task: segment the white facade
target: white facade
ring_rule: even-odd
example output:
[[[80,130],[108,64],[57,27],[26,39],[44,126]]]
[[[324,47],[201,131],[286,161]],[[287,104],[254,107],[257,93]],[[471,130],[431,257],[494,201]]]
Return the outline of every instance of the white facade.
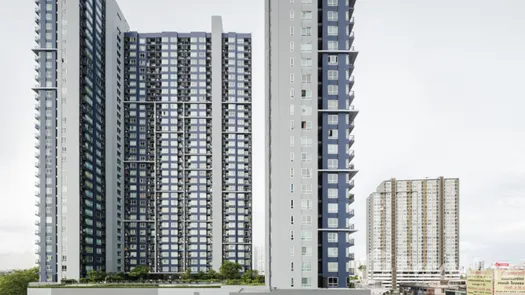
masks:
[[[381,282],[383,286],[390,287],[393,281],[404,283],[441,280],[442,279],[459,279],[459,179],[449,179],[441,177],[436,179],[406,180],[391,180],[385,181],[367,198],[367,227],[368,279],[376,283]]]
[[[266,140],[267,239],[266,252],[266,272],[267,284],[270,288],[291,289],[347,288],[348,278],[354,274],[351,232],[355,232],[351,219],[354,213],[350,206],[353,201],[353,176],[358,172],[351,162],[353,158],[353,121],[357,113],[352,104],[354,96],[352,91],[353,81],[352,73],[357,53],[353,49],[353,15],[355,1],[345,0],[266,0]]]

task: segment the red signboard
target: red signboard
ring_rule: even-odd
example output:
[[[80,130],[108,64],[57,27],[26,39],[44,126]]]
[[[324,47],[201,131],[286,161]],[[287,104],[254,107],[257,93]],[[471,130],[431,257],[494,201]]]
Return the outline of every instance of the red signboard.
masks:
[[[505,263],[497,262],[494,264],[496,267],[508,267],[509,265],[509,263]]]

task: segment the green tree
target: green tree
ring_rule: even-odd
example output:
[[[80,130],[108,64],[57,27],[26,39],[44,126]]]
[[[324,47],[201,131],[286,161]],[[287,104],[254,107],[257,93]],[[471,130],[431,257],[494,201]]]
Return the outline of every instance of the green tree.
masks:
[[[145,280],[147,277],[150,271],[150,270],[149,266],[143,265],[139,265],[132,269],[128,276],[130,276],[135,279],[141,280]]]
[[[125,274],[123,273],[108,273],[105,279],[107,282],[114,283],[123,282],[125,279]]]
[[[248,283],[248,284],[252,283],[257,280],[257,279],[259,275],[257,270],[248,270],[242,275],[241,279],[243,283]]]
[[[197,276],[195,276],[197,280],[204,280],[206,279],[206,275],[203,271],[199,271],[196,275]]]
[[[88,281],[91,283],[98,283],[104,281],[107,276],[107,274],[103,271],[92,270],[88,272],[87,277]]]
[[[235,279],[239,279],[241,276],[239,271],[243,268],[240,264],[229,261],[226,261],[221,265],[220,269],[220,273],[223,279],[231,280]]]
[[[187,269],[183,275],[182,274],[182,279],[185,280],[190,280],[192,277],[190,269]]]
[[[26,270],[14,271],[13,273],[0,277],[0,294],[5,295],[27,295],[27,290],[28,284],[31,282],[37,282],[39,278],[38,273],[38,268],[31,268],[33,269]]]
[[[217,273],[214,269],[210,269],[207,274],[208,279],[211,280],[218,280],[220,276],[219,277],[219,273]]]

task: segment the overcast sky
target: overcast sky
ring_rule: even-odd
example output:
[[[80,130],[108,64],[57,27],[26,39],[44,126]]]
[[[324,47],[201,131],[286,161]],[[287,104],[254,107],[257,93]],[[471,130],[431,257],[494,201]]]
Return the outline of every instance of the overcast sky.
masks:
[[[359,0],[356,6],[355,46],[360,52],[356,65],[356,106],[361,110],[356,122],[355,164],[361,170],[356,178],[355,224],[358,229],[355,251],[358,259],[365,257],[365,199],[381,181],[387,178],[460,177],[461,217],[461,264],[465,265],[478,257],[489,263],[496,261],[520,262],[525,256],[525,120],[522,114],[525,109],[525,30],[525,0]],[[30,50],[34,45],[34,0],[2,0],[0,8],[0,64],[2,68],[0,75],[0,269],[30,267],[34,262],[35,161],[34,96],[30,88],[34,83],[34,55]],[[133,30],[152,32],[159,31],[210,31],[211,15],[222,15],[225,31],[252,32],[254,40],[254,146],[254,179],[255,245],[263,245],[264,189],[264,21],[263,0],[200,0],[184,1],[162,0],[120,0],[120,5]]]

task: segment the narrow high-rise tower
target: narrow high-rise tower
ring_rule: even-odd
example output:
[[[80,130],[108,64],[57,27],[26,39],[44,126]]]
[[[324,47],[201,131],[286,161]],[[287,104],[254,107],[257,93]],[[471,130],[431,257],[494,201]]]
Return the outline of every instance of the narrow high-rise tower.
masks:
[[[124,234],[122,229],[123,215],[123,122],[124,32],[128,30],[128,25],[114,0],[60,0],[56,1],[36,0],[36,46],[33,50],[36,55],[37,85],[33,88],[36,94],[37,182],[37,251],[41,281],[55,282],[64,278],[77,279],[86,275],[90,270],[123,271]]]
[[[245,269],[252,269],[251,205],[252,201],[251,147],[252,143],[251,94],[251,34],[223,33],[221,17],[212,17],[212,33],[199,32],[187,33],[166,32],[145,34],[130,32],[125,35],[126,60],[125,65],[125,192],[126,272],[139,265],[149,265],[152,272],[163,273],[206,272],[212,269],[218,270],[225,259],[239,263]]]
[[[355,231],[351,219],[355,213],[350,207],[355,197],[350,191],[354,184],[352,179],[357,171],[352,163],[354,138],[351,134],[357,113],[352,104],[354,98],[352,74],[357,53],[353,48],[353,16],[355,0],[266,0],[266,111],[267,203],[267,264],[267,284],[272,288],[346,288],[348,277],[354,274],[352,263],[354,257],[350,250],[353,245],[351,234]]]

